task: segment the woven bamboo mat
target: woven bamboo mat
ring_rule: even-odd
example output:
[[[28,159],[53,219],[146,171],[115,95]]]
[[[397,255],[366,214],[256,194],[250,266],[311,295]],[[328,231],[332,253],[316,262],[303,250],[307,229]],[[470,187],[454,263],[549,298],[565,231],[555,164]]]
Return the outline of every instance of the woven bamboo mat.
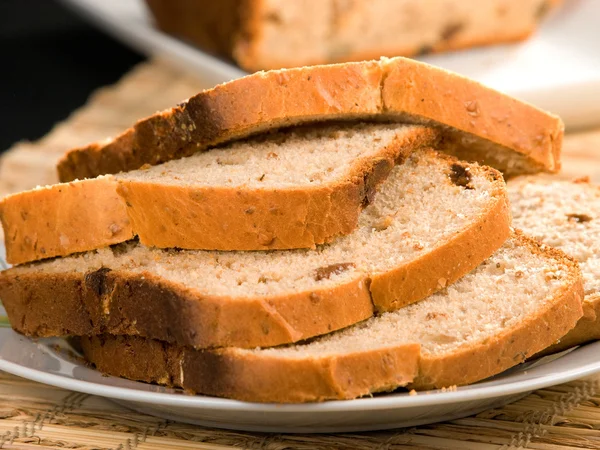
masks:
[[[483,450],[523,448],[550,450],[583,449],[600,449],[600,378],[584,380],[540,390],[517,402],[499,409],[490,410],[473,417],[432,425],[380,432],[319,435],[288,435],[239,432],[206,428],[169,421],[133,412],[103,398],[46,386],[6,374],[0,373],[0,449],[30,449],[35,448],[54,449],[75,448],[80,450],[103,449],[127,450],[188,449],[250,449],[273,450],[298,449],[326,449],[391,450],[405,448],[430,449],[479,449]]]
[[[537,391],[517,402],[499,409],[490,410],[472,417],[434,425],[382,432],[327,435],[285,435],[237,432],[204,428],[165,420],[133,412],[106,399],[43,385],[0,372],[0,449],[7,449],[140,449],[205,449],[209,450],[242,448],[272,450],[299,449],[329,449],[390,450],[402,448],[441,449],[495,449],[524,448],[554,450],[590,448],[600,450],[600,376]],[[128,74],[118,84],[98,90],[86,104],[39,141],[18,143],[0,160],[0,196],[39,185],[56,182],[55,164],[66,149],[117,134],[137,119],[170,106],[206,87],[202,80],[179,72],[158,62],[143,63]],[[600,129],[568,135],[565,141],[563,177],[572,178],[588,175],[600,183]]]

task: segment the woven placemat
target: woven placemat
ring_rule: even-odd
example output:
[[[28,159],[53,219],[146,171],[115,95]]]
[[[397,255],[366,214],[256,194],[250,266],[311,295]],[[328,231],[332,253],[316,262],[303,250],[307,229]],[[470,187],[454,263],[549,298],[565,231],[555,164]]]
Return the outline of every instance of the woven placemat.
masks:
[[[106,399],[43,385],[0,372],[0,449],[44,448],[49,449],[75,448],[82,450],[95,449],[144,450],[167,449],[250,449],[273,450],[296,449],[323,449],[390,450],[404,448],[433,449],[479,449],[484,450],[522,448],[550,450],[583,449],[600,449],[600,378],[582,380],[537,391],[523,399],[502,408],[490,410],[472,417],[433,425],[379,432],[314,435],[290,435],[240,432],[212,429],[179,423],[133,412]]]
[[[103,398],[43,385],[0,372],[0,448],[5,449],[141,449],[226,449],[241,448],[274,450],[297,449],[328,449],[389,450],[401,448],[438,449],[496,449],[523,448],[557,450],[589,448],[600,449],[600,376],[538,391],[515,403],[499,409],[490,410],[472,417],[439,424],[382,432],[324,435],[287,435],[237,432],[211,429],[169,421],[131,411]],[[57,182],[55,165],[66,149],[117,134],[137,119],[175,104],[208,86],[201,80],[156,61],[142,64],[129,73],[116,85],[101,89],[91,96],[87,104],[37,142],[21,142],[12,147],[0,160],[0,196],[39,185]],[[588,175],[600,183],[600,129],[568,135],[565,139],[563,177],[572,178]]]

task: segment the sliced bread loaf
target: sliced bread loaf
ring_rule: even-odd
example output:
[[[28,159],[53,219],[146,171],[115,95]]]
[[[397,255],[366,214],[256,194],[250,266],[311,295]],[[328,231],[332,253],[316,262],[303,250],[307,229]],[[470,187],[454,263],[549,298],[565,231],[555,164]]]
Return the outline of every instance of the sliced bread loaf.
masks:
[[[584,316],[574,329],[548,350],[550,352],[563,350],[570,347],[600,338],[600,187],[591,183],[586,178],[572,182],[553,179],[549,177],[524,177],[512,181],[508,186],[515,226],[521,228],[531,236],[546,244],[560,249],[578,261],[584,278],[585,299],[583,304]]]
[[[368,320],[355,326],[301,344],[268,349],[247,349],[231,348],[201,351],[136,337],[117,336],[83,337],[82,344],[85,356],[103,372],[132,379],[183,387],[193,392],[259,402],[299,402],[354,398],[407,385],[419,389],[467,384],[486,378],[524,361],[526,357],[544,348],[573,327],[581,316],[582,282],[577,264],[560,252],[549,248],[542,249],[532,241],[518,236],[512,238],[498,251],[475,270],[451,286],[419,303]]]
[[[18,266],[0,273],[0,294],[13,328],[30,336],[75,335],[109,333],[138,335],[196,347],[232,346],[245,347],[268,346],[297,341],[347,326],[372,316],[373,311],[393,310],[422,299],[452,283],[473,269],[502,245],[509,235],[509,215],[504,183],[500,174],[493,169],[459,161],[431,150],[414,152],[403,164],[393,169],[374,200],[359,217],[358,228],[352,233],[313,250],[254,252],[183,251],[151,249],[132,242],[79,255]]]
[[[57,165],[61,182],[138,169],[145,164],[157,164],[191,154],[225,142],[268,130],[307,122],[380,118],[440,126],[445,134],[445,147],[465,158],[491,165],[509,174],[558,170],[563,131],[563,122],[557,117],[456,74],[412,60],[402,58],[373,61],[262,72],[223,84],[202,92],[175,107],[141,120],[116,138],[69,151]]]
[[[163,248],[222,250],[252,250],[312,248],[356,229],[360,210],[372,200],[377,186],[383,181],[394,165],[416,149],[435,144],[438,136],[435,130],[426,127],[396,124],[356,124],[346,125],[314,126],[258,137],[219,149],[132,172],[49,186],[11,195],[0,200],[0,219],[5,231],[5,240],[8,262],[15,264],[91,250],[126,241],[137,235],[143,244]]]
[[[332,62],[354,61],[381,56],[410,56],[424,53],[521,40],[530,35],[538,22],[557,0],[432,0],[426,1],[404,0],[381,0],[359,1],[335,0],[298,0],[288,3],[275,0],[214,1],[206,0],[146,0],[159,28],[168,33],[182,38],[207,50],[235,60],[240,66],[250,71]]]

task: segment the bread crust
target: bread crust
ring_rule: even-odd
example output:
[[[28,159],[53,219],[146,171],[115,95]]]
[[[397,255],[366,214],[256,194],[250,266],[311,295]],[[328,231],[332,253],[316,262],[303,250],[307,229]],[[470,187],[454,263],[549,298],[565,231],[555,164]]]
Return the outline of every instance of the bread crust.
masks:
[[[5,243],[8,263],[18,264],[100,248],[128,240],[137,235],[143,244],[153,247],[212,250],[257,250],[311,248],[352,232],[356,227],[360,212],[372,199],[378,187],[387,177],[393,167],[413,151],[433,145],[438,141],[439,135],[435,129],[417,126],[410,130],[401,130],[391,144],[380,149],[378,155],[356,159],[349,171],[337,180],[317,187],[302,187],[282,189],[270,188],[262,189],[238,187],[180,186],[109,176],[66,183],[11,195],[0,200],[0,216],[5,232]]]
[[[525,167],[511,167],[511,159],[504,161],[497,155],[491,154],[490,143],[494,143],[495,152],[515,150],[514,159],[528,158],[529,169],[536,171],[546,170],[553,172],[560,170],[560,156],[564,126],[558,118],[542,112],[511,97],[498,94],[477,82],[440,69],[432,69],[423,63],[415,64],[403,58],[392,63],[388,69],[382,92],[385,109],[391,113],[409,111],[414,121],[425,123],[440,123],[447,126],[445,144],[448,150],[463,158],[494,166],[512,175],[513,169],[527,171]],[[516,124],[526,124],[527,132],[513,130]]]
[[[37,337],[90,335],[106,333],[136,335],[199,348],[231,346],[246,348],[277,345],[301,340],[345,327],[369,318],[374,312],[364,275],[359,274],[350,281],[332,287],[292,293],[266,298],[239,298],[208,296],[160,278],[151,273],[134,274],[102,268],[88,273],[43,274],[36,272],[25,275],[12,275],[10,270],[3,273],[0,279],[0,294],[13,328],[24,335]]]
[[[180,158],[222,143],[273,129],[325,119],[358,119],[363,116],[375,115],[379,112],[381,103],[379,84],[382,77],[382,69],[377,61],[332,66],[318,66],[309,68],[259,73],[205,90],[174,107],[138,121],[134,126],[112,140],[94,143],[67,152],[57,165],[60,180],[64,182],[75,179],[92,178],[102,174],[133,170],[147,164],[155,165],[170,160]]]
[[[135,235],[126,210],[125,204],[116,192],[117,183],[112,175],[84,181],[60,184],[6,196],[0,200],[0,220],[3,226],[7,261],[12,264],[17,264],[57,256],[61,256],[107,246],[132,239]]]
[[[534,355],[534,357],[540,357],[563,351],[576,346],[600,339],[600,294],[593,294],[585,297],[582,304],[583,308],[583,315],[574,327],[563,336],[558,339],[554,344]]]
[[[503,330],[494,337],[437,357],[421,352],[417,343],[406,343],[384,348],[338,355],[334,354],[325,358],[299,354],[298,359],[285,358],[268,353],[259,354],[232,348],[201,351],[172,346],[160,342],[133,337],[117,336],[83,337],[82,344],[85,357],[104,373],[143,381],[183,387],[193,392],[258,402],[296,402],[348,398],[352,398],[372,392],[390,390],[403,385],[417,389],[441,388],[471,383],[501,372],[521,362],[573,327],[582,314],[583,284],[577,264],[560,252],[550,248],[541,249],[538,244],[522,236],[516,238],[519,244],[566,264],[568,272],[565,283],[539,311],[518,324]],[[403,369],[400,379],[391,377],[399,368]],[[408,380],[410,369],[414,365],[418,368]],[[146,364],[147,357],[152,362],[149,368]],[[152,361],[158,353],[159,363]],[[408,365],[400,365],[406,359]]]
[[[419,374],[408,387],[420,390],[464,385],[490,377],[524,361],[564,335],[573,328],[583,314],[582,301],[584,295],[583,282],[577,263],[561,251],[539,244],[531,239],[519,236],[519,243],[530,248],[533,253],[543,254],[561,262],[569,268],[568,281],[559,291],[538,313],[513,327],[507,328],[497,335],[485,342],[462,348],[450,355],[436,355],[421,354]]]
[[[485,87],[475,82],[432,66],[402,58],[385,59],[371,61],[261,72],[204,91],[175,107],[138,121],[134,126],[109,142],[95,143],[67,152],[57,166],[60,180],[65,181],[136,169],[145,164],[156,164],[204,150],[221,143],[284,126],[317,121],[392,118],[403,121],[427,122],[441,126],[450,143],[458,142],[487,163],[503,159],[487,157],[501,152],[509,161],[513,157],[523,159],[517,170],[521,172],[556,171],[561,167],[558,159],[564,130],[563,122],[557,117]]]
[[[535,27],[533,23],[527,30],[520,30],[501,37],[491,36],[469,39],[455,39],[451,41],[439,42],[432,46],[425,48],[418,48],[405,46],[396,48],[392,51],[386,52],[390,55],[406,57],[416,57],[449,51],[460,50],[476,47],[489,46],[504,43],[508,44],[523,41],[530,37],[535,31]],[[246,53],[248,48],[256,49],[256,47],[246,43],[238,43],[238,48],[244,50],[235,52],[235,58],[239,65],[250,73],[262,70],[277,70],[283,68],[298,67],[297,62],[288,59],[276,60],[270,55],[264,60],[255,49],[253,54]],[[344,63],[376,59],[382,56],[382,51],[363,51],[350,53],[342,58],[337,58],[333,60],[326,60],[322,58],[316,58],[302,62],[302,66],[320,65]]]
[[[349,399],[391,389],[405,384],[415,376],[418,368],[419,345],[410,343],[392,348],[294,360],[275,357],[259,357],[248,352],[241,357],[235,349],[226,349],[211,351],[201,351],[168,345],[155,340],[118,336],[93,336],[81,338],[81,345],[87,359],[95,364],[101,372],[132,379],[180,387],[192,392],[256,402],[294,403]]]

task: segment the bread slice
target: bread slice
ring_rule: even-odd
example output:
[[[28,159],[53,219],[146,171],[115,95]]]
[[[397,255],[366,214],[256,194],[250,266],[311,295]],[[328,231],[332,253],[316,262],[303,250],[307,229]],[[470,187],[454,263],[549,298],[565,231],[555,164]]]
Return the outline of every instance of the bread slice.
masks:
[[[586,178],[570,182],[551,178],[523,177],[510,182],[508,187],[510,195],[515,225],[543,243],[561,249],[579,262],[584,280],[585,297],[583,305],[584,315],[575,328],[559,340],[547,352],[555,352],[600,338],[600,187],[591,183]]]
[[[182,38],[204,49],[235,60],[243,68],[250,71],[336,62],[354,61],[381,56],[409,56],[482,45],[516,41],[524,39],[532,33],[539,21],[557,0],[485,0],[436,0],[424,2],[409,0],[342,1],[338,0],[298,0],[289,4],[275,0],[215,1],[205,0],[146,0],[159,28],[168,33]]]
[[[393,310],[420,300],[452,283],[473,269],[502,245],[509,235],[509,210],[503,178],[493,169],[466,163],[430,150],[414,152],[403,164],[393,169],[374,200],[359,217],[358,228],[352,233],[316,249],[260,252],[217,252],[150,249],[133,242],[78,255],[19,266],[0,273],[0,294],[12,325],[19,332],[32,336],[75,335],[108,333],[138,335],[196,347],[236,346],[241,347],[269,346],[298,341],[347,326],[370,317],[374,311]]]
[[[8,262],[15,264],[91,250],[126,241],[137,235],[144,245],[162,248],[221,250],[254,250],[312,248],[355,230],[361,209],[372,200],[376,189],[394,165],[415,149],[434,145],[438,137],[435,130],[421,126],[394,124],[347,124],[300,128],[231,144],[224,148],[132,172],[49,186],[11,195],[0,200],[0,216],[4,229]]]
[[[580,273],[577,264],[560,252],[549,248],[542,249],[532,241],[517,235],[475,270],[448,288],[416,304],[368,320],[352,327],[301,344],[268,349],[247,349],[231,348],[201,351],[136,337],[116,336],[83,337],[81,341],[85,357],[104,373],[150,382],[183,387],[193,392],[259,402],[299,402],[354,398],[407,385],[416,389],[438,388],[471,383],[498,373],[523,361],[528,356],[544,348],[575,325],[582,313],[581,304],[583,293]]]
[[[156,164],[189,155],[222,143],[267,130],[303,123],[330,120],[387,119],[436,125],[443,129],[445,148],[461,157],[491,165],[509,174],[536,172],[542,170],[557,171],[564,128],[562,121],[557,117],[456,74],[416,61],[402,58],[384,59],[373,61],[262,72],[223,84],[202,92],[175,107],[141,120],[117,137],[69,151],[58,164],[59,177],[62,182],[137,169],[145,164]]]

